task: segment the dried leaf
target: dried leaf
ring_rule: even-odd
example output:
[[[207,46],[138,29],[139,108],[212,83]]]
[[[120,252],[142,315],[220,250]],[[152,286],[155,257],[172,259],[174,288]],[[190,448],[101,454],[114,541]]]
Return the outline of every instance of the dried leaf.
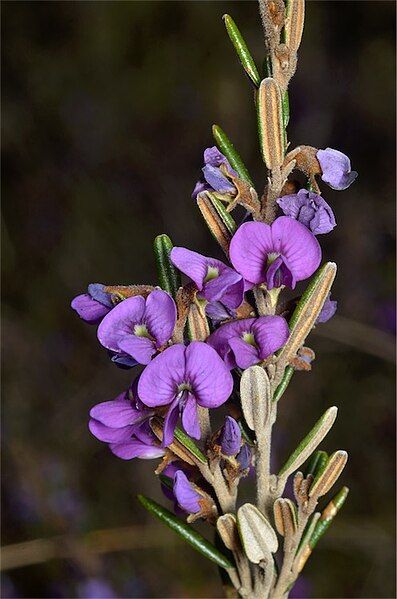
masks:
[[[261,148],[263,158],[266,165],[269,170],[281,167],[284,160],[284,128],[282,108],[281,93],[279,86],[275,80],[269,77],[262,81],[259,88],[257,101],[258,115],[258,125]]]
[[[275,501],[273,508],[276,528],[280,535],[290,537],[296,532],[297,524],[297,517],[296,508],[293,502],[287,498],[280,498]]]
[[[270,553],[275,553],[278,548],[278,542],[277,537],[271,525],[265,516],[253,504],[247,503],[240,507],[237,513],[237,523],[240,536],[246,555],[251,562],[258,564],[269,559]]]
[[[289,0],[287,6],[287,11],[284,29],[285,33],[285,42],[293,52],[297,52],[301,42],[304,24],[305,10],[305,0]]]
[[[259,366],[252,366],[243,372],[241,379],[240,388],[241,403],[244,416],[247,423],[250,428],[258,433],[262,430],[270,415],[271,403],[271,391],[270,382],[267,374],[263,368]]]
[[[223,542],[228,549],[232,551],[238,551],[241,547],[240,540],[238,535],[238,531],[236,518],[234,514],[228,513],[218,518],[216,524],[218,532]]]
[[[224,252],[228,256],[229,247],[232,236],[219,213],[217,209],[215,208],[211,199],[206,192],[201,192],[197,198],[197,205],[212,235],[219,244]]]
[[[333,406],[327,410],[304,439],[301,442],[295,451],[291,455],[280,471],[278,476],[285,480],[288,476],[302,465],[328,433],[332,426],[336,418],[337,412],[337,407]]]
[[[309,491],[309,497],[315,496],[320,497],[326,494],[330,490],[341,474],[348,460],[348,455],[346,451],[338,450],[330,456],[323,470],[318,473]]]

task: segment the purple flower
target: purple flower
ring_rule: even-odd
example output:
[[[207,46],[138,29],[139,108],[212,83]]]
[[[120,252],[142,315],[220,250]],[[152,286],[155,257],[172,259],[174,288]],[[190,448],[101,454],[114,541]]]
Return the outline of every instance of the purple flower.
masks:
[[[239,453],[236,458],[242,470],[245,470],[249,468],[251,464],[251,450],[247,443],[244,443]]]
[[[134,406],[127,393],[122,393],[113,400],[100,403],[93,407],[90,412],[89,429],[94,436],[101,441],[108,443],[111,450],[118,457],[127,460],[137,457],[144,459],[150,459],[164,456],[164,451],[158,444],[157,440],[151,430],[148,421],[154,412],[147,409],[137,402]]]
[[[102,321],[98,329],[98,338],[101,344],[108,349],[118,354],[131,356],[138,364],[148,364],[153,356],[162,346],[168,342],[173,333],[176,320],[176,308],[174,300],[164,291],[157,289],[150,293],[146,300],[141,296],[137,296],[126,299],[116,306]]]
[[[224,403],[230,396],[233,386],[233,380],[225,365],[213,348],[202,342],[196,341],[186,347],[182,344],[177,344],[167,349],[156,357],[145,369],[140,378],[138,386],[138,394],[143,403],[150,407],[170,405],[164,423],[164,432],[163,445],[167,447],[172,441],[175,428],[180,414],[182,415],[182,424],[186,432],[195,439],[199,439],[201,435],[197,411],[197,405],[207,408],[217,407]]]
[[[280,316],[261,316],[263,317],[239,320],[223,325],[208,337],[207,343],[213,347],[225,362],[226,366],[230,369],[237,367],[245,369],[264,360],[284,345],[290,334],[286,320]]]
[[[304,225],[286,216],[278,217],[271,225],[258,222],[248,222],[241,225],[231,240],[230,251],[230,259],[235,269],[248,281],[255,284],[266,283],[268,290],[285,285],[293,289],[298,281],[308,278],[319,266],[321,259],[321,248],[316,238]]]
[[[87,293],[79,295],[72,300],[71,306],[84,321],[90,324],[99,324],[103,318],[114,307],[111,294],[104,291],[105,286],[98,283],[88,285]]]
[[[221,446],[221,451],[223,455],[230,456],[234,456],[239,453],[241,445],[241,431],[239,426],[237,422],[231,416],[226,416],[224,425],[222,428],[218,442]]]
[[[230,174],[237,177],[237,173],[231,168],[230,164],[224,155],[218,150],[216,146],[204,150],[204,161],[205,165],[202,170],[204,178],[197,182],[192,194],[193,199],[196,199],[198,194],[205,190],[214,191],[223,194],[235,194],[237,190],[224,173],[220,167],[224,164],[223,168]]]
[[[233,309],[239,307],[243,301],[244,291],[244,281],[243,277],[230,267],[220,261],[181,247],[174,247],[171,252],[171,261],[178,269],[194,281],[199,291],[199,297],[204,298],[211,303],[220,301],[228,308]]]
[[[189,513],[196,513],[200,511],[201,507],[199,502],[202,497],[194,488],[183,471],[179,470],[175,473],[174,478],[173,493],[180,508]]]
[[[331,208],[320,195],[301,188],[297,194],[286,195],[276,201],[286,216],[293,218],[301,223],[311,230],[314,235],[329,233],[336,225],[335,217]]]
[[[349,187],[357,177],[358,173],[351,170],[351,165],[350,160],[346,155],[339,151],[331,148],[327,148],[324,150],[318,150],[316,155],[322,170],[322,180],[335,190],[343,190]]]
[[[334,315],[337,309],[337,301],[333,300],[330,299],[330,294],[329,294],[318,317],[316,321],[316,324],[324,323],[331,319]]]

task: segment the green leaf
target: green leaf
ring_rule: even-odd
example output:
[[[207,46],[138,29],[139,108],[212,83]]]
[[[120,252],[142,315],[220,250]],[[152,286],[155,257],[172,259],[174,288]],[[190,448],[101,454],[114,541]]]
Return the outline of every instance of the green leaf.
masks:
[[[345,501],[350,490],[346,487],[343,487],[334,497],[326,507],[322,513],[320,518],[317,523],[311,536],[309,543],[310,548],[313,549],[319,540],[323,535],[329,527],[337,513],[338,513]]]
[[[191,438],[184,433],[178,426],[174,432],[174,437],[193,455],[201,462],[206,465],[207,459],[201,451],[196,445]]]
[[[228,160],[233,169],[237,172],[240,178],[248,182],[252,187],[253,185],[252,180],[241,158],[234,147],[234,146],[224,131],[217,125],[213,125],[212,130],[214,139],[220,150]]]
[[[282,106],[283,118],[284,128],[286,128],[289,122],[290,114],[289,96],[288,91],[285,91],[282,97]]]
[[[324,451],[318,450],[313,454],[308,462],[307,466],[305,470],[305,477],[311,474],[314,478],[321,471],[323,471],[328,460],[328,454]]]
[[[284,374],[281,381],[277,387],[274,393],[273,397],[273,401],[276,402],[281,398],[288,386],[294,373],[294,368],[290,365],[285,368]]]
[[[180,275],[176,268],[173,265],[170,259],[170,253],[173,247],[171,239],[166,234],[161,234],[156,237],[154,241],[154,249],[158,272],[160,286],[171,295],[175,298],[178,290],[181,285]]]
[[[240,32],[236,24],[230,15],[226,14],[223,17],[227,32],[243,67],[248,76],[257,88],[259,85],[261,80],[256,65],[248,49],[247,45]]]
[[[172,478],[163,474],[159,474],[159,478],[161,483],[166,487],[172,491],[173,489],[173,482]]]
[[[178,518],[171,512],[146,496],[138,495],[138,499],[143,506],[168,526],[172,530],[191,545],[194,549],[219,566],[226,569],[234,568],[233,564],[211,543],[186,523]]]
[[[237,226],[235,221],[231,214],[227,211],[222,201],[217,198],[213,193],[207,192],[207,196],[209,196],[212,204],[224,224],[231,235],[235,233]]]
[[[278,476],[286,479],[289,475],[300,467],[312,453],[330,430],[335,420],[337,413],[337,409],[334,405],[326,411],[306,436],[300,443],[295,451],[291,455],[280,471]]]

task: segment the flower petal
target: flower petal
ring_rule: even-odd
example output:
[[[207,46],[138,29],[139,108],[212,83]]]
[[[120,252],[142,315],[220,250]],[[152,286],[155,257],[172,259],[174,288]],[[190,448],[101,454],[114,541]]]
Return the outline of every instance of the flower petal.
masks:
[[[249,368],[251,366],[257,364],[260,360],[259,356],[258,349],[249,343],[245,341],[240,337],[234,337],[229,340],[230,347],[233,352],[237,366],[243,369]]]
[[[229,397],[233,388],[233,378],[224,363],[215,350],[204,342],[197,341],[191,343],[186,349],[186,378],[192,386],[192,391],[198,404],[203,407],[217,407],[224,403]]]
[[[280,316],[262,316],[257,319],[252,327],[252,332],[254,333],[254,337],[259,349],[259,356],[261,360],[265,359],[283,346],[286,342],[289,336],[289,329],[286,320]]]
[[[88,284],[88,292],[91,297],[95,300],[108,307],[111,309],[115,306],[112,304],[111,294],[105,291],[105,285],[98,283]]]
[[[204,286],[202,294],[209,302],[222,301],[228,308],[236,308],[240,306],[243,300],[244,292],[244,281],[241,275],[232,269],[224,265],[220,261],[219,276],[208,281]]]
[[[236,363],[228,341],[234,337],[239,337],[245,332],[250,331],[251,325],[255,322],[255,318],[244,319],[233,322],[227,323],[221,326],[207,338],[206,343],[213,347],[224,361],[227,367],[231,369],[236,367]]]
[[[142,417],[142,412],[134,408],[129,400],[121,399],[114,399],[114,400],[103,402],[96,405],[90,410],[90,417],[95,419],[107,426],[114,428],[120,428],[138,422]]]
[[[201,291],[203,287],[205,277],[207,276],[208,266],[208,259],[204,256],[198,253],[182,247],[174,247],[171,252],[170,257],[173,264],[183,273],[193,280],[199,290]]]
[[[135,296],[124,300],[113,308],[101,323],[98,329],[98,339],[103,346],[113,351],[119,351],[119,341],[126,336],[133,334],[133,328],[136,323],[141,323],[145,308],[145,299],[141,296]]]
[[[195,439],[200,439],[201,433],[199,421],[197,411],[197,406],[195,397],[192,393],[188,393],[188,397],[182,412],[182,423],[183,427],[187,434]]]
[[[182,470],[176,472],[174,479],[174,484],[173,488],[174,494],[180,507],[189,513],[196,513],[200,511],[200,507],[199,500],[202,498],[200,494],[196,492]]]
[[[81,294],[74,298],[71,303],[71,307],[77,312],[78,316],[86,322],[90,324],[97,324],[101,321],[104,316],[109,313],[110,309],[102,304],[91,298],[89,294]]]
[[[174,329],[177,315],[175,302],[169,294],[162,290],[156,289],[149,294],[146,301],[146,307],[144,316],[144,320],[147,325],[149,332],[156,340],[158,348],[163,345],[172,337]]]
[[[339,151],[331,148],[327,148],[324,150],[319,149],[316,155],[322,170],[322,180],[335,190],[343,190],[350,186],[358,176],[357,172],[351,170],[351,166],[350,159],[346,155]]]
[[[241,431],[237,421],[230,416],[226,416],[224,425],[222,429],[221,434],[219,438],[219,442],[221,446],[221,450],[223,454],[229,456],[233,456],[239,453],[241,444]]]
[[[166,405],[173,401],[177,392],[177,386],[185,380],[185,346],[182,344],[176,344],[168,348],[153,359],[147,366],[141,374],[138,385],[138,393],[139,397],[144,404],[151,407]]]
[[[128,335],[121,339],[118,343],[120,350],[121,350],[129,355],[140,364],[147,365],[151,361],[152,357],[156,351],[155,343],[150,339],[146,337],[141,337],[134,335]]]
[[[276,219],[271,226],[272,246],[272,251],[280,254],[284,257],[293,276],[298,281],[303,280],[309,277],[319,266],[321,259],[321,248],[317,240],[311,232],[302,224],[286,216],[283,216]]]
[[[119,428],[112,428],[107,426],[92,417],[89,421],[88,426],[91,433],[98,439],[103,442],[110,443],[118,443],[125,442],[131,439],[133,432],[134,428],[132,425]]]
[[[171,444],[173,440],[175,428],[177,424],[179,417],[180,411],[179,398],[175,398],[171,404],[164,420],[163,435],[162,446],[165,447]]]
[[[204,178],[211,187],[212,189],[221,194],[232,193],[236,193],[236,188],[229,180],[221,171],[220,168],[211,166],[212,165],[205,165],[202,170]]]
[[[231,241],[229,252],[230,259],[234,267],[245,279],[251,283],[257,284],[265,281],[265,276],[267,255],[274,251],[270,224],[255,222],[248,222],[242,224],[236,232]]]
[[[164,449],[158,446],[149,446],[136,439],[132,439],[129,443],[111,444],[110,448],[113,454],[122,459],[129,460],[137,457],[143,459],[152,459],[162,457],[165,453]]]

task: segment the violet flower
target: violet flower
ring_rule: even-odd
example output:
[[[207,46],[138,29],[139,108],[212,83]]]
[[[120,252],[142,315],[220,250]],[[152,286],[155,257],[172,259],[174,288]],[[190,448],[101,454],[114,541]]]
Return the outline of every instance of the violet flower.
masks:
[[[236,457],[237,460],[240,466],[241,470],[245,470],[251,467],[251,460],[252,456],[250,446],[246,443],[244,443],[240,451]]]
[[[176,320],[176,308],[174,300],[164,291],[157,289],[149,294],[146,300],[141,296],[132,297],[124,300],[113,309],[102,321],[98,329],[98,339],[103,346],[117,354],[130,356],[140,364],[148,364],[156,352],[169,341],[173,333]]]
[[[244,369],[263,361],[284,345],[288,338],[289,334],[288,324],[282,316],[263,316],[258,318],[244,319],[225,324],[209,336],[206,342],[214,348],[222,358],[229,369],[233,369],[237,366]]]
[[[214,191],[223,194],[230,194],[234,195],[237,191],[235,187],[220,168],[222,164],[227,172],[233,176],[238,176],[236,172],[231,167],[226,157],[220,152],[216,146],[204,150],[204,161],[205,165],[202,170],[203,174],[203,178],[197,182],[192,194],[192,198],[196,199],[199,193],[203,191]]]
[[[322,171],[321,179],[332,188],[336,190],[343,190],[349,187],[359,175],[356,171],[352,171],[350,160],[346,155],[339,151],[331,148],[327,148],[324,150],[318,150],[316,156],[320,164]]]
[[[316,324],[325,323],[333,317],[336,312],[337,308],[337,301],[330,299],[330,293],[326,299],[323,306],[321,311],[316,321]]]
[[[198,297],[205,299],[212,304],[216,302],[221,302],[226,308],[233,309],[237,308],[241,305],[244,295],[244,281],[243,277],[230,267],[219,260],[204,256],[196,252],[180,247],[174,247],[170,255],[172,263],[182,272],[194,281],[199,291]]]
[[[175,474],[174,478],[173,493],[180,508],[186,512],[194,514],[201,510],[200,501],[203,497],[197,492],[189,481],[186,475],[182,470],[178,470]]]
[[[109,312],[114,306],[111,294],[104,291],[105,287],[103,284],[96,283],[88,285],[87,293],[79,295],[72,300],[71,306],[77,313],[79,317],[89,324],[99,324],[101,321]]]
[[[224,425],[222,428],[219,438],[218,443],[221,447],[221,453],[226,456],[234,456],[238,454],[240,450],[241,444],[241,431],[237,421],[230,416],[226,416]]]
[[[225,365],[214,349],[205,343],[196,340],[186,347],[182,344],[177,344],[167,349],[156,357],[144,370],[139,380],[138,389],[139,396],[143,403],[150,407],[170,405],[164,423],[163,445],[167,446],[172,442],[175,429],[180,413],[182,417],[182,424],[187,434],[196,439],[200,438],[201,434],[197,410],[197,406],[208,408],[215,408],[224,403],[230,396],[233,386],[233,380]]]
[[[290,217],[298,221],[307,227],[315,235],[329,233],[336,225],[335,217],[331,208],[321,196],[313,192],[303,189],[296,194],[286,195],[276,201],[286,216]]]
[[[308,278],[319,266],[321,259],[321,248],[315,236],[302,224],[286,216],[278,217],[271,225],[259,222],[248,222],[241,225],[236,232],[231,241],[230,248],[230,259],[235,269],[248,281],[255,284],[265,283],[268,290],[285,285],[295,289],[296,282]]]
[[[134,406],[126,393],[122,393],[113,400],[100,403],[94,406],[90,411],[89,429],[94,436],[101,441],[108,443],[111,450],[116,456],[126,460],[138,457],[142,459],[150,459],[164,456],[164,449],[160,447],[156,438],[150,428],[148,421],[154,412],[143,407],[138,402]]]

